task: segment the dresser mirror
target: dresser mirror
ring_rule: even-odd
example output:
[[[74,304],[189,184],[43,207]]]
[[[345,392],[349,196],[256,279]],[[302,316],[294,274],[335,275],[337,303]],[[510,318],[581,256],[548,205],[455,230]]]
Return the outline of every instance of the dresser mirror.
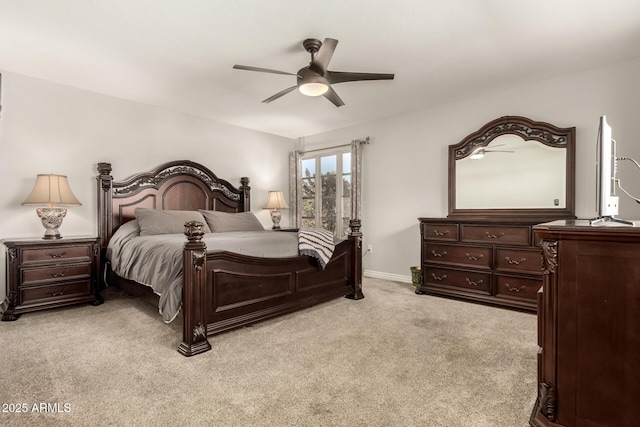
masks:
[[[508,216],[533,216],[543,218],[565,218],[574,217],[574,200],[575,128],[560,128],[544,122],[535,122],[525,117],[505,116],[488,123],[480,129],[464,138],[460,143],[449,146],[449,216],[501,217]]]

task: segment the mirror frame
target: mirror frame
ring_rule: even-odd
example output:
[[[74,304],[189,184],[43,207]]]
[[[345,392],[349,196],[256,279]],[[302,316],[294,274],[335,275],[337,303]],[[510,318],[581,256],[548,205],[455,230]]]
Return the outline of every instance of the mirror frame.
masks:
[[[575,127],[565,128],[560,128],[545,122],[537,122],[521,116],[503,116],[488,123],[477,131],[470,134],[458,143],[449,146],[449,210],[448,217],[530,217],[555,219],[566,218],[575,218]],[[551,147],[566,146],[566,204],[564,208],[529,208],[463,209],[457,209],[455,205],[456,199],[456,160],[466,157],[479,147],[486,147],[494,138],[507,134],[513,134],[521,137],[526,141],[536,141]]]

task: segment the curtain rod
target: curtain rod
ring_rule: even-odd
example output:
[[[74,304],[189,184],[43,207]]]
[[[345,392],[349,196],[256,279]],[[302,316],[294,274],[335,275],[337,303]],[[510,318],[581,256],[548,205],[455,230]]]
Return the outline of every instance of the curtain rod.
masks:
[[[303,154],[314,152],[321,151],[322,151],[351,146],[351,144],[341,144],[343,145],[339,145],[333,146],[320,148],[311,150],[301,151],[299,152]],[[368,136],[363,140],[358,139],[351,141],[354,142],[358,142],[361,144],[369,144],[370,140]]]

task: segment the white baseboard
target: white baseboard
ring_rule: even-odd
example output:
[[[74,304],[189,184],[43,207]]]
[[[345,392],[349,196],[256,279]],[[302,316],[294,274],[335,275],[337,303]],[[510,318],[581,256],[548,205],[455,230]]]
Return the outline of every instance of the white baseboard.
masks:
[[[401,275],[388,273],[380,272],[369,270],[364,270],[363,276],[382,279],[399,282],[412,284],[412,280],[411,275]]]

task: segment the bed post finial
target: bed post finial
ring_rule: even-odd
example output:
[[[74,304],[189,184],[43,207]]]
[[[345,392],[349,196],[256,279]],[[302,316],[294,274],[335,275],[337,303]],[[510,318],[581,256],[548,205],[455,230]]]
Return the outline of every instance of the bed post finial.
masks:
[[[250,211],[250,185],[249,187],[250,179],[247,177],[241,177],[241,181],[240,179],[241,184],[240,189],[243,193],[244,206],[244,210],[245,212]]]
[[[363,299],[364,295],[362,291],[362,238],[363,234],[360,232],[361,224],[361,219],[350,219],[349,226],[351,230],[349,234],[349,239],[354,239],[355,241],[352,266],[353,264],[353,284],[354,292],[345,296],[348,298],[356,300]]]
[[[112,168],[111,163],[105,162],[99,162],[97,168],[98,172],[102,175],[110,175]]]
[[[183,289],[183,338],[177,350],[185,356],[192,356],[210,350],[211,346],[207,339],[206,296],[206,246],[202,240],[204,223],[196,221],[185,222],[185,234],[188,240],[184,247],[183,256],[183,274],[184,278]]]

